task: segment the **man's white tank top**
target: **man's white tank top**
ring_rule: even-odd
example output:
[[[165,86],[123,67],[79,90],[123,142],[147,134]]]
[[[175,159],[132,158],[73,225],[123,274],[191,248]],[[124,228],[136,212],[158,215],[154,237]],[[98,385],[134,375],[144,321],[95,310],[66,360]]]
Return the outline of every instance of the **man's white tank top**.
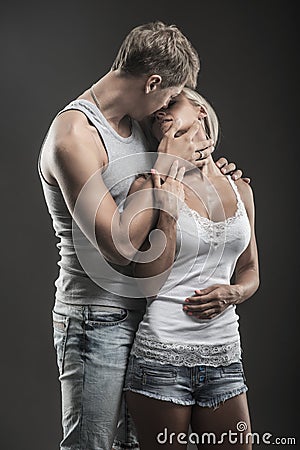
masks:
[[[133,309],[144,308],[145,301],[131,276],[131,266],[123,267],[109,263],[104,259],[96,248],[92,245],[81,231],[72,218],[59,187],[48,183],[41,172],[39,154],[38,163],[38,170],[46,202],[56,236],[60,240],[57,244],[59,251],[60,258],[58,262],[59,274],[55,282],[56,291],[55,298],[62,302],[83,305],[91,304],[116,306]],[[103,174],[103,180],[117,204],[121,212],[123,208],[123,204],[129,189],[137,174],[150,170],[153,165],[153,153],[150,153],[146,139],[138,123],[132,119],[132,134],[126,138],[120,136],[111,126],[99,109],[92,103],[82,98],[71,102],[57,114],[70,110],[77,110],[82,112],[91,124],[95,126],[106,150],[109,163]]]

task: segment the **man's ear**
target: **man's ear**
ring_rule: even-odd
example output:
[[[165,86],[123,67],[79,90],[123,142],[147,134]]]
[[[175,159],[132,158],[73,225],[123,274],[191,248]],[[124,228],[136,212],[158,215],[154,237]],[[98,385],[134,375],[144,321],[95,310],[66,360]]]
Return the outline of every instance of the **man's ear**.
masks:
[[[151,92],[155,91],[160,85],[162,81],[162,79],[160,75],[151,75],[147,80],[145,86],[145,93],[148,94]]]
[[[208,116],[207,110],[206,109],[204,105],[202,105],[198,107],[198,119],[202,119]]]

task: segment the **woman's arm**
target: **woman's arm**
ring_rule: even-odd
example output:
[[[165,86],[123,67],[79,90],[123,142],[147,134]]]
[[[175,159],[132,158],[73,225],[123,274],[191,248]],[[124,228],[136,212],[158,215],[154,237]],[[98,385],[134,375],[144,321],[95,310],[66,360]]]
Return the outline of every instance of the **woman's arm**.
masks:
[[[234,279],[234,285],[238,291],[238,295],[234,302],[236,304],[241,303],[251,297],[257,290],[259,286],[259,266],[257,245],[255,231],[255,211],[253,193],[251,187],[239,181],[239,189],[247,211],[251,229],[251,237],[249,245],[239,258],[236,265]]]
[[[235,271],[234,284],[229,285],[221,284],[212,285],[205,289],[199,290],[195,290],[195,295],[187,298],[183,307],[184,311],[189,315],[202,319],[209,319],[213,318],[222,312],[228,306],[242,303],[253,295],[259,287],[259,271],[258,254],[255,233],[255,211],[252,188],[241,180],[238,182],[239,190],[247,211],[251,229],[251,236],[249,244],[247,248],[238,259]]]
[[[184,201],[184,192],[181,182],[183,178],[184,168],[178,169],[178,162],[173,164],[166,180],[162,185],[159,173],[153,174],[153,178],[155,198],[155,202],[159,210],[159,217],[155,229],[152,230],[142,246],[133,263],[134,273],[138,284],[143,294],[147,297],[151,297],[156,296],[168,277],[174,261],[176,248],[176,222],[178,217],[179,201]]]

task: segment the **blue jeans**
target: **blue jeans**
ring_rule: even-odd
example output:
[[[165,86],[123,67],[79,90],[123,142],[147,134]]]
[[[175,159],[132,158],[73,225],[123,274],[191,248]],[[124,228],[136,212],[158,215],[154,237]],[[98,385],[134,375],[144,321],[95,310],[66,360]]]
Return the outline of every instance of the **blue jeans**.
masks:
[[[123,413],[119,417],[122,401],[122,392],[128,359],[131,347],[137,327],[144,313],[143,304],[139,310],[129,310],[116,307],[91,305],[87,306],[65,304],[56,300],[52,313],[53,319],[54,346],[56,350],[62,399],[62,416],[63,438],[60,444],[60,450],[111,450],[116,435],[116,441],[113,448],[138,448],[137,441],[129,418],[125,411],[126,405],[122,406]]]

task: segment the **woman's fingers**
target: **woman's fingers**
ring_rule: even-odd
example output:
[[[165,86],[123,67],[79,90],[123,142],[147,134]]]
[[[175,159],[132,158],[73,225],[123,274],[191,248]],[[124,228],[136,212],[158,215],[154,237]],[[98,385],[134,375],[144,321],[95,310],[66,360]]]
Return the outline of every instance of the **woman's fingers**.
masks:
[[[200,314],[192,314],[194,318],[202,320],[204,319],[205,320],[209,320],[214,318],[218,316],[219,313],[220,315],[220,312],[216,312],[213,310],[211,310],[209,314],[207,314],[204,316]]]
[[[178,160],[175,160],[172,164],[169,170],[166,180],[170,179],[174,181],[182,182],[185,172],[185,167],[183,166],[179,168],[178,169],[179,164]],[[154,186],[154,188],[160,189],[162,187],[161,182],[161,178],[159,174],[156,170],[157,169],[151,169],[151,173]]]
[[[179,182],[183,182],[182,181],[184,177],[185,171],[185,167],[182,167],[178,170],[176,178]]]
[[[175,160],[172,164],[170,168],[167,176],[171,178],[175,179],[178,171],[178,160]]]
[[[160,176],[156,170],[155,169],[151,169],[151,173],[153,182],[154,188],[159,189],[161,188],[161,180]]]
[[[200,305],[195,306],[191,308],[184,307],[183,309],[186,314],[200,319],[207,319],[212,318],[211,315],[215,316],[221,313],[226,307],[227,306],[222,303],[218,302],[214,302],[209,304],[200,306]]]

